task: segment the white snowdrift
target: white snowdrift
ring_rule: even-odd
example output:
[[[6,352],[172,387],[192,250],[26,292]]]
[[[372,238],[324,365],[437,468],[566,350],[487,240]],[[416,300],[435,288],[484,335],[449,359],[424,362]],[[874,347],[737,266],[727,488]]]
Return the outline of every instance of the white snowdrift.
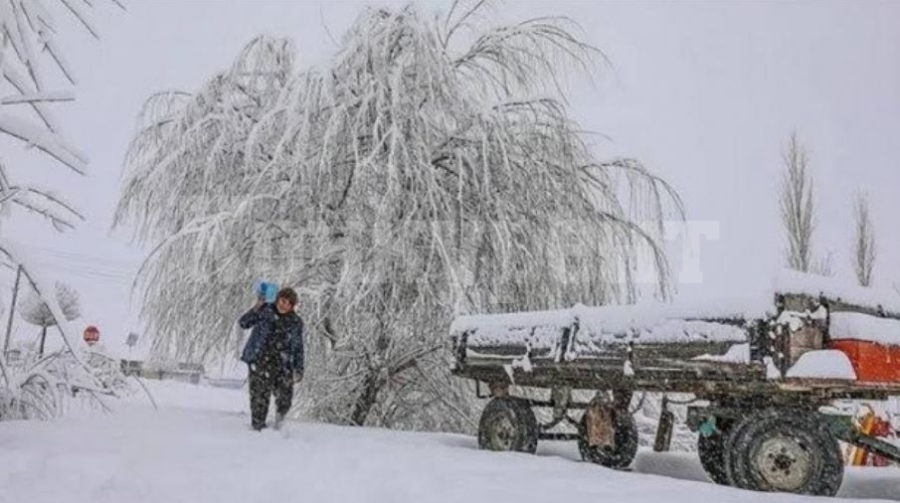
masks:
[[[787,378],[811,378],[832,379],[857,380],[855,371],[849,359],[845,353],[835,350],[813,350],[801,355],[797,362],[787,371]]]
[[[879,317],[858,313],[839,312],[831,314],[829,329],[829,334],[832,339],[839,340],[849,339],[879,343],[885,345],[900,345],[900,320]]]
[[[548,501],[613,501],[618,503],[724,501],[732,503],[799,503],[811,501],[809,497],[735,490],[708,483],[695,454],[642,452],[634,465],[636,473],[621,473],[580,461],[575,443],[547,442],[540,446],[538,456],[478,451],[474,438],[456,435],[403,433],[360,428],[347,428],[305,423],[291,424],[287,435],[269,431],[261,433],[250,431],[246,413],[173,409],[164,407],[158,414],[139,405],[116,414],[48,422],[9,422],[0,427],[0,503],[137,503],[178,502],[202,503],[345,502],[397,503],[544,503]],[[900,487],[900,469],[850,469],[840,495],[847,498],[896,498]],[[202,396],[213,389],[174,383],[157,397],[160,401],[207,403]],[[218,395],[208,403],[243,402],[245,394],[231,391],[232,400]]]
[[[141,379],[152,396],[154,401],[160,408],[210,411],[225,413],[239,414],[249,410],[249,396],[245,388],[241,390],[227,389],[209,386],[192,385],[176,381],[167,380]],[[128,399],[135,405],[150,405],[149,398],[143,393],[134,395]]]

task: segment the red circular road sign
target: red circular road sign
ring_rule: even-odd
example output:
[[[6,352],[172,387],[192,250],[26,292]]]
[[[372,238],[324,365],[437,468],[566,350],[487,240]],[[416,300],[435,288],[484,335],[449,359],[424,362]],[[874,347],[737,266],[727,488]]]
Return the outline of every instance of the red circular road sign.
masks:
[[[92,345],[98,342],[100,337],[100,333],[98,329],[94,325],[90,325],[84,330],[84,334],[83,336],[85,341],[88,345]]]

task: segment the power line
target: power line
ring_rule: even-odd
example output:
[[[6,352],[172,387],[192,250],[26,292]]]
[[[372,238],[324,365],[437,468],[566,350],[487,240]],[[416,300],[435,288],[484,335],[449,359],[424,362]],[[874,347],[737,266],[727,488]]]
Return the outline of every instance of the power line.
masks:
[[[94,259],[83,255],[48,252],[43,256],[39,256],[35,262],[36,265],[40,265],[44,267],[57,269],[64,267],[67,272],[82,271],[95,275],[121,279],[133,278],[139,270],[139,265],[128,266],[121,263],[118,265],[103,262],[99,259]],[[68,266],[64,264],[68,262]]]
[[[103,267],[124,270],[139,269],[140,263],[131,263],[123,261],[119,259],[104,257],[92,256],[84,254],[36,248],[41,250],[38,255],[50,256],[64,260],[100,265]]]

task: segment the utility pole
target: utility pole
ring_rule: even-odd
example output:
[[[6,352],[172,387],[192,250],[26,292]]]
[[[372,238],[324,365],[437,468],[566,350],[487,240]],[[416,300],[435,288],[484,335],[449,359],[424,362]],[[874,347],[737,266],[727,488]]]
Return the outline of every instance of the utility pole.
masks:
[[[22,266],[18,265],[17,272],[9,315],[3,351],[4,355],[8,352],[9,345],[10,343],[13,318],[15,311],[17,299],[22,272]]]

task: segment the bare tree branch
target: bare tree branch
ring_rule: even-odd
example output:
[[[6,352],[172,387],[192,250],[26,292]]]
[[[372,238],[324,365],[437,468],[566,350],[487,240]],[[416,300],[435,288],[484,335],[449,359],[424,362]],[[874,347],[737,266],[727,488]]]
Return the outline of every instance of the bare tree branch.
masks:
[[[788,265],[793,269],[804,272],[810,272],[812,264],[812,238],[816,225],[813,181],[808,164],[808,154],[806,148],[798,142],[797,134],[793,133],[783,154],[785,172],[783,176],[780,201],[782,222],[784,226],[788,242],[788,249],[786,253]]]
[[[861,193],[856,196],[854,207],[855,234],[853,254],[853,268],[860,286],[871,286],[873,272],[877,254],[876,239],[870,212],[869,200],[866,194]]]

